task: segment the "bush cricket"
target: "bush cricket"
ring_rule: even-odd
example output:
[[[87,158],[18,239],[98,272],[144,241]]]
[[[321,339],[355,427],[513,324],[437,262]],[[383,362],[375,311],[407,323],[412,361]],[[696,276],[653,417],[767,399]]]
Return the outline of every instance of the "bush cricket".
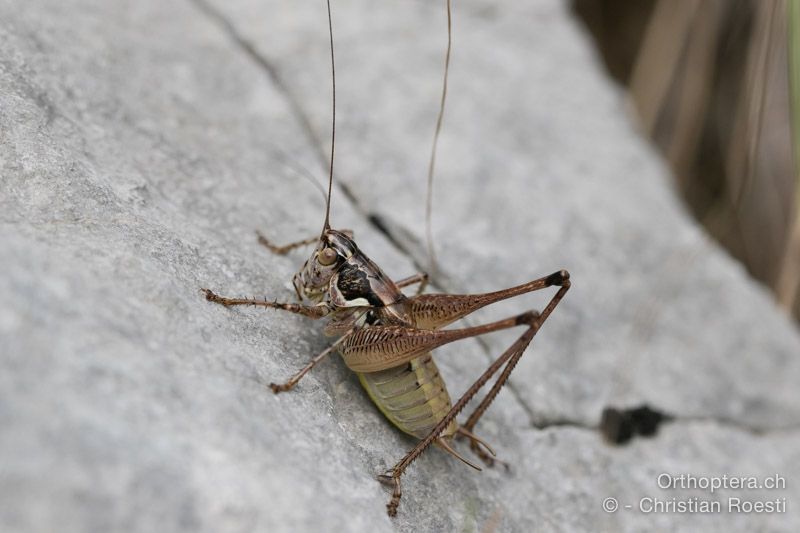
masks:
[[[387,508],[389,516],[395,516],[401,497],[401,477],[411,463],[433,443],[475,469],[481,469],[462,456],[452,446],[456,437],[467,438],[473,452],[487,464],[493,464],[493,450],[473,433],[475,426],[504,384],[535,335],[570,288],[569,273],[562,270],[515,287],[482,294],[422,294],[429,278],[424,272],[394,282],[373,261],[360,251],[351,231],[331,229],[330,207],[334,168],[336,88],[331,6],[327,0],[332,82],[331,154],[324,224],[320,235],[283,246],[276,246],[259,234],[259,242],[277,254],[284,254],[299,247],[315,244],[313,252],[292,280],[299,302],[287,303],[257,299],[222,297],[207,289],[202,289],[207,300],[226,306],[248,305],[283,310],[313,319],[326,319],[325,334],[339,338],[284,383],[269,385],[275,394],[291,390],[305,374],[335,350],[339,352],[348,368],[356,372],[368,395],[382,413],[402,431],[418,439],[419,443],[379,479],[393,489]],[[491,364],[454,404],[430,352],[447,343],[513,327],[525,328],[519,338]],[[559,287],[542,312],[529,311],[492,323],[457,329],[441,329],[489,304],[548,287]],[[451,1],[447,0],[448,41],[441,101],[429,166],[426,217],[429,255],[434,266],[430,227],[430,199],[437,140],[441,126],[446,94],[451,44]],[[455,417],[499,371],[499,376],[467,420],[460,425]],[[417,284],[419,288],[414,296],[406,296],[399,289]]]

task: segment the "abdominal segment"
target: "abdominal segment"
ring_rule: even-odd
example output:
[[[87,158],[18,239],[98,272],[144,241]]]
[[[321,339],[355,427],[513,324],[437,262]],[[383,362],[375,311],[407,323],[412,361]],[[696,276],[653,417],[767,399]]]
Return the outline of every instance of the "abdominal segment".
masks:
[[[429,352],[400,366],[370,373],[358,373],[360,381],[375,404],[388,419],[401,430],[420,439],[426,437],[438,422],[442,420],[452,407],[450,398],[444,382]],[[454,420],[442,434],[442,436],[453,436],[458,426]]]

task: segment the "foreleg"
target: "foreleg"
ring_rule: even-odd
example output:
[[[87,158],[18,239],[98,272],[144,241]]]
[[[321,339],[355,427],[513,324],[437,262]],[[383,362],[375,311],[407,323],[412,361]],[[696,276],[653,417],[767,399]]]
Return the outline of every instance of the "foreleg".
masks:
[[[272,301],[245,298],[229,298],[219,296],[209,289],[201,289],[207,300],[228,307],[240,305],[248,305],[258,307],[264,307],[283,310],[315,319],[323,318],[329,314],[331,310],[330,306],[326,303],[310,306],[299,304]]]
[[[319,237],[318,235],[299,241],[280,246],[274,244],[270,241],[262,234],[260,232],[256,231],[259,244],[264,246],[277,255],[285,255],[290,251],[297,248],[315,243],[319,241]]]
[[[285,255],[290,251],[300,247],[317,243],[321,238],[317,235],[305,239],[284,245],[276,245],[269,240],[260,232],[256,231],[257,238],[259,243],[264,246],[277,255]],[[352,238],[353,234],[352,230],[345,229],[340,231],[351,238]]]

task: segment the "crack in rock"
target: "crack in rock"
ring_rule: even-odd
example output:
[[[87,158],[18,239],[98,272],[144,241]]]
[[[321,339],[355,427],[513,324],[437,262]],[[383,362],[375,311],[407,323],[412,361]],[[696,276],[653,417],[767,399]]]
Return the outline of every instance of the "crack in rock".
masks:
[[[218,26],[247,57],[261,70],[266,73],[268,77],[288,104],[292,113],[298,121],[314,152],[319,163],[323,168],[327,166],[327,158],[321,147],[321,141],[314,130],[309,118],[298,99],[294,97],[290,88],[281,75],[277,67],[256,49],[252,43],[242,36],[234,24],[206,0],[190,0],[198,9],[202,13]]]
[[[322,147],[322,141],[315,131],[307,113],[300,102],[294,95],[288,84],[282,77],[278,68],[265,56],[257,50],[255,46],[238,31],[234,23],[226,17],[206,0],[190,0],[198,9],[202,13],[216,24],[231,40],[258,68],[264,72],[287,102],[293,116],[298,120],[305,135],[320,166],[326,173],[329,166],[329,160]],[[340,180],[335,180],[334,184],[351,203],[356,212],[371,226],[386,237],[397,250],[406,256],[420,271],[424,270],[415,257],[402,246],[401,242],[393,238],[392,234],[383,227],[379,218],[373,216],[362,206],[349,186]]]

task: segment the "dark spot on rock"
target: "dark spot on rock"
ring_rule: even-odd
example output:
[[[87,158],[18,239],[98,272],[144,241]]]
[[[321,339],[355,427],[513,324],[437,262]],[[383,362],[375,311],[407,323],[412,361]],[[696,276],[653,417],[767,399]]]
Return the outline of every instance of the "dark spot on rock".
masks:
[[[604,409],[601,417],[600,430],[606,440],[613,444],[624,444],[636,436],[650,437],[656,434],[660,424],[673,418],[664,413],[655,410],[646,405],[637,407],[628,409],[621,409],[610,407]]]

